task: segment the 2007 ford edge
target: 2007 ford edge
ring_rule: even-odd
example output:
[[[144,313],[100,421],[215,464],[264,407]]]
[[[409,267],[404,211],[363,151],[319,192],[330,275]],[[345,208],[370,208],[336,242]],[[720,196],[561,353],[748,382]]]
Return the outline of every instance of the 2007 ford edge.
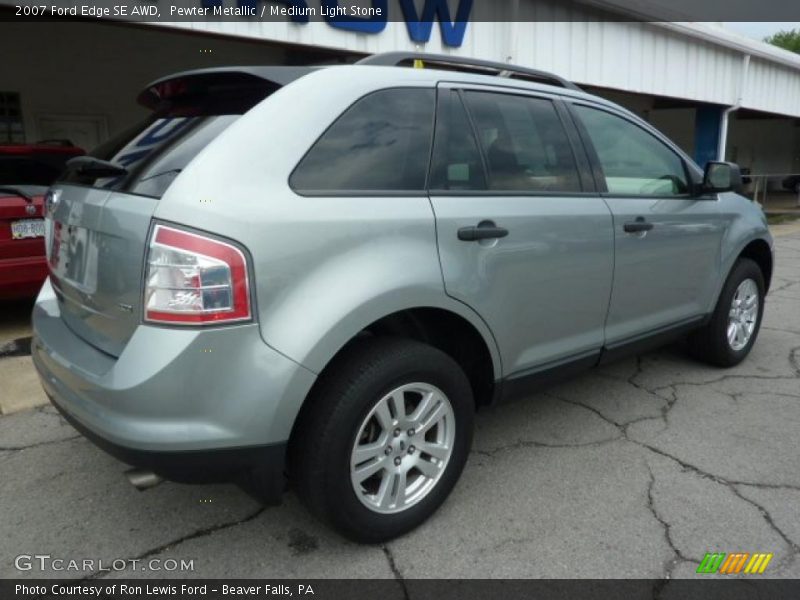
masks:
[[[526,392],[550,378],[684,336],[697,358],[727,368],[743,360],[756,341],[772,269],[772,241],[761,209],[738,193],[742,180],[734,164],[712,161],[702,172],[682,151],[638,117],[551,74],[508,66],[432,55],[376,55],[351,66],[210,69],[180,74],[154,82],[138,98],[152,116],[84,157],[73,159],[46,198],[49,277],[34,307],[33,359],[47,394],[68,420],[104,449],[147,472],[181,481],[240,477],[266,501],[277,501],[288,481],[313,512],[353,539],[375,543],[407,532],[433,513],[456,485],[470,449],[475,408]]]

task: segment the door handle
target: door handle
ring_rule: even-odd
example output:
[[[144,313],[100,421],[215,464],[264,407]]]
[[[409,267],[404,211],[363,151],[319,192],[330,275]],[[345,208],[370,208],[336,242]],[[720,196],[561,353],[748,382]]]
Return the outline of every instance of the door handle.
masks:
[[[654,228],[654,224],[646,221],[645,218],[640,216],[636,218],[633,222],[628,222],[624,224],[623,228],[626,233],[638,233],[650,231]]]
[[[508,236],[509,232],[506,228],[496,226],[494,222],[490,221],[484,221],[475,226],[463,227],[458,230],[458,239],[462,241],[478,241],[482,240],[503,238]]]

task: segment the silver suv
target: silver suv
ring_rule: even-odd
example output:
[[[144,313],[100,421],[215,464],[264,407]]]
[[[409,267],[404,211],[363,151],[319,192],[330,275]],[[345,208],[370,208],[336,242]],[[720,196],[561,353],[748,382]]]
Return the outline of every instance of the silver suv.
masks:
[[[253,67],[201,70],[168,77],[151,84],[137,100],[153,112],[145,121],[82,158],[73,159],[46,199],[49,276],[34,309],[33,359],[46,392],[68,420],[108,452],[146,472],[181,481],[239,479],[266,501],[278,500],[288,481],[313,512],[353,539],[375,543],[407,532],[430,516],[453,489],[468,457],[476,408],[527,393],[548,380],[677,338],[688,337],[690,350],[709,363],[728,368],[746,358],[758,333],[773,264],[772,241],[761,209],[736,192],[742,179],[731,163],[710,163],[703,172],[680,149],[636,116],[553,75],[506,65],[437,56],[394,54],[373,56],[356,65],[319,68]]]

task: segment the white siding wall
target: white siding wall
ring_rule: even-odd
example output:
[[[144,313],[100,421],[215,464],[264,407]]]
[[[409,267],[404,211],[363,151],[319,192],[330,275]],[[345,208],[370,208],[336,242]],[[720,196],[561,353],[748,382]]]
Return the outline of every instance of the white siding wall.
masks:
[[[442,46],[437,22],[430,43],[419,45],[411,42],[404,22],[389,22],[385,30],[377,35],[364,35],[333,28],[321,21],[303,25],[289,22],[204,22],[159,24],[199,31],[369,53],[399,50],[417,50],[438,53],[449,53],[499,61],[510,61],[522,65],[555,72],[578,83],[642,93],[728,105],[734,104],[742,91],[744,107],[800,117],[800,57],[707,25],[688,24],[581,21],[580,11],[541,9],[536,13],[542,18],[565,20],[529,22],[470,22],[462,48],[454,49]],[[742,88],[743,57],[745,53],[753,54],[748,77]]]
[[[800,115],[800,70],[795,69],[779,64],[772,63],[761,59],[752,59],[747,79],[743,101],[743,106],[757,110],[795,116]]]

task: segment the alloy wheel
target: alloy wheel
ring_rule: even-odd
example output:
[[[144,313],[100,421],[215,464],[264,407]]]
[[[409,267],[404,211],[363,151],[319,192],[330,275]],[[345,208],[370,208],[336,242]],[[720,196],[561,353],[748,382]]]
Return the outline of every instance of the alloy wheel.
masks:
[[[350,474],[353,488],[361,503],[374,512],[388,514],[402,512],[424,499],[439,481],[444,473],[453,451],[455,436],[455,415],[449,399],[439,388],[427,383],[411,383],[396,388],[378,400],[359,428],[351,453]]]
[[[748,278],[741,282],[734,293],[729,313],[729,320],[727,330],[728,343],[733,350],[738,352],[747,346],[755,330],[759,312],[759,290],[755,281]]]

